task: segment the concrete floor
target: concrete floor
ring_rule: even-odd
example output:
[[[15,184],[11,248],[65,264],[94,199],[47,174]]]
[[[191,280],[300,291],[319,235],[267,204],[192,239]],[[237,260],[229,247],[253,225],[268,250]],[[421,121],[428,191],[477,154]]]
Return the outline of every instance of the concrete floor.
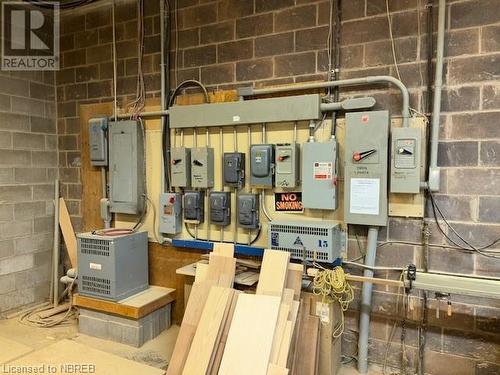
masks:
[[[125,345],[84,335],[78,333],[77,321],[74,321],[72,324],[50,328],[37,328],[21,324],[15,319],[8,319],[0,320],[0,336],[27,346],[35,350],[42,348],[64,339],[71,339],[81,344],[131,360],[161,369],[166,369],[169,360],[172,354],[179,328],[176,324],[153,340],[147,343],[142,348],[135,348]],[[359,374],[352,365],[347,365],[342,367],[338,375],[355,375]],[[368,375],[380,375],[379,369],[373,368]],[[10,350],[7,348],[2,348],[2,350]],[[49,358],[46,363],[51,363]]]

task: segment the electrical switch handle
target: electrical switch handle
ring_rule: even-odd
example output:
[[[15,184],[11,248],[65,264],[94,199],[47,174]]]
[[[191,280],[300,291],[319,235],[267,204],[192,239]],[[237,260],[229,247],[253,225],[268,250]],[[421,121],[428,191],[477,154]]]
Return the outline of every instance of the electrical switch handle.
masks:
[[[181,159],[174,159],[173,161],[172,159],[172,164],[175,165],[181,162],[183,160]]]
[[[354,152],[353,156],[353,160],[358,161],[359,161],[375,153],[376,152],[375,148],[370,150],[359,152]]]
[[[278,156],[278,161],[284,161],[290,157],[290,155],[282,155]]]
[[[203,166],[203,163],[198,160],[193,160],[193,164],[197,166]]]
[[[398,149],[398,153],[404,155],[413,155],[413,152],[409,150],[402,147]]]

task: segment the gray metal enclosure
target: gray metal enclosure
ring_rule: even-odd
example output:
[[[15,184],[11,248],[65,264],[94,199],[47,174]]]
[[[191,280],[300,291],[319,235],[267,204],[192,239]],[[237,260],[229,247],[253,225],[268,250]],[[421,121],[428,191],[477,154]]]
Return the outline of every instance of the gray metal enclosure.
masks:
[[[138,232],[120,236],[103,236],[90,233],[78,234],[78,268],[79,290],[81,295],[116,301],[121,300],[144,290],[148,288],[148,241],[147,232]]]

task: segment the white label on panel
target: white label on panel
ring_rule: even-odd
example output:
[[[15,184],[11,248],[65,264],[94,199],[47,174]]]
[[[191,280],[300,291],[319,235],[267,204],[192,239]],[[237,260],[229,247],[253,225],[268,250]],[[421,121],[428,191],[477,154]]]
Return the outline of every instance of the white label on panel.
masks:
[[[98,271],[102,270],[102,266],[101,264],[91,263],[89,264],[89,268],[95,270],[100,270]]]
[[[333,163],[331,162],[315,162],[313,168],[313,176],[315,180],[329,180],[333,178]]]
[[[379,215],[379,207],[380,201],[379,197],[380,189],[380,179],[366,178],[351,178],[350,195],[350,212],[354,214]]]

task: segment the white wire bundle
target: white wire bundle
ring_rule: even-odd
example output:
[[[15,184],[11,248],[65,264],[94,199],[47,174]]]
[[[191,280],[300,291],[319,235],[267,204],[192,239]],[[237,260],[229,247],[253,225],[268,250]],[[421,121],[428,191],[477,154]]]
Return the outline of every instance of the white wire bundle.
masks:
[[[137,0],[137,8],[138,14],[137,25],[138,47],[138,55],[137,53],[138,61],[137,86],[136,87],[136,99],[128,105],[130,106],[134,118],[137,118],[144,109],[145,105],[145,95],[146,97],[144,78],[144,74],[142,66],[144,51],[144,0]]]

